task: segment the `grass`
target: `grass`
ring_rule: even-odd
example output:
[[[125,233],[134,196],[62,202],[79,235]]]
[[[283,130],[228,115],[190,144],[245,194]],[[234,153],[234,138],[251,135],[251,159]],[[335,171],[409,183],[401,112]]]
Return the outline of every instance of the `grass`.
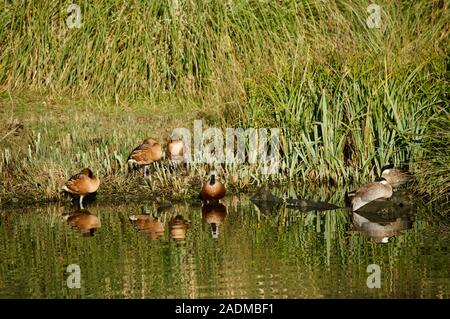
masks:
[[[245,112],[242,122],[247,124],[254,123],[258,126],[267,127],[282,127],[284,132],[282,144],[283,154],[290,154],[284,158],[283,169],[291,177],[300,176],[305,180],[316,180],[320,182],[361,181],[370,176],[380,173],[383,166],[392,163],[400,166],[408,164],[413,171],[420,171],[424,161],[432,155],[427,151],[431,146],[426,140],[426,136],[432,134],[428,127],[431,117],[436,121],[441,121],[449,115],[444,110],[444,83],[439,91],[428,90],[434,79],[412,75],[391,79],[392,75],[386,73],[382,79],[371,79],[372,75],[349,76],[340,74],[335,77],[323,77],[319,74],[314,77],[321,83],[321,87],[317,87],[307,74],[288,75],[284,74],[279,78],[269,79],[249,90],[249,107]],[[446,144],[441,141],[441,148],[447,150]]]
[[[450,122],[450,115],[448,109],[443,108],[438,110],[434,115],[430,117],[424,136],[424,140],[421,145],[424,155],[423,159],[420,163],[421,170],[417,172],[417,177],[420,187],[421,193],[427,194],[432,201],[439,201],[444,202],[448,205],[449,201],[450,187],[450,165],[448,164],[450,159],[450,133],[448,129]],[[445,211],[448,213],[450,208]]]
[[[82,14],[82,28],[72,30],[66,26],[66,3],[49,1],[14,4],[7,1],[0,11],[0,117],[0,154],[1,200],[8,203],[13,198],[31,198],[35,200],[60,199],[59,186],[70,176],[87,165],[103,178],[101,192],[105,195],[129,194],[135,196],[194,197],[209,167],[195,164],[186,174],[172,178],[164,165],[156,169],[148,183],[144,183],[137,175],[128,175],[124,162],[130,150],[149,135],[155,135],[162,143],[174,127],[191,127],[194,119],[203,119],[210,127],[281,127],[281,170],[275,175],[261,175],[256,165],[225,166],[221,172],[231,192],[246,190],[265,183],[332,183],[345,187],[349,184],[359,185],[374,178],[385,164],[406,165],[418,176],[416,190],[434,200],[448,202],[449,161],[446,60],[448,53],[448,4],[444,1],[376,2],[382,8],[381,29],[369,29],[366,23],[368,2],[345,0],[332,2],[314,1],[292,1],[274,2],[241,0],[212,2],[176,0],[169,2],[78,1]]]
[[[66,100],[53,101],[46,96],[24,95],[9,100],[5,98],[1,114],[7,124],[0,132],[3,138],[0,169],[1,177],[1,198],[8,203],[15,198],[33,201],[44,201],[61,199],[63,195],[60,188],[70,176],[78,172],[81,167],[89,167],[102,178],[99,193],[105,198],[119,196],[123,198],[132,197],[136,198],[149,197],[166,197],[174,199],[197,198],[202,182],[207,176],[211,167],[207,164],[191,165],[187,170],[171,171],[167,158],[151,168],[150,178],[144,181],[142,169],[130,172],[126,160],[132,149],[148,136],[155,136],[165,149],[168,138],[173,128],[182,126],[192,129],[193,120],[199,116],[199,112],[193,107],[190,117],[181,118],[174,110],[181,106],[168,101],[166,109],[161,102],[159,108],[135,103],[131,106],[113,104],[105,110],[102,104],[86,104],[82,101]],[[243,189],[251,183],[249,174],[258,175],[258,166],[243,165],[219,167],[222,176],[230,177],[228,181],[229,191]],[[216,117],[214,111],[200,113],[205,125],[211,122],[207,119]],[[149,113],[149,108],[155,111]]]

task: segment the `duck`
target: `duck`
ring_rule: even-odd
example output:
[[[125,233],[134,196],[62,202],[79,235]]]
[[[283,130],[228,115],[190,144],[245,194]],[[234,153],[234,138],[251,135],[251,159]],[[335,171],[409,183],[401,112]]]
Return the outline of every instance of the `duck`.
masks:
[[[250,198],[250,201],[256,205],[261,213],[270,213],[273,211],[278,209],[284,201],[283,199],[272,194],[272,193],[269,188],[270,187],[265,186],[262,188]]]
[[[410,218],[405,217],[395,216],[391,219],[386,220],[384,219],[376,213],[374,214],[360,212],[356,213],[354,211],[352,218],[354,228],[358,231],[363,235],[371,238],[377,243],[384,244],[389,243],[389,238],[401,234],[402,231],[408,229],[412,227],[412,222]]]
[[[348,195],[351,196],[351,207],[352,211],[355,211],[367,204],[375,200],[380,199],[386,199],[391,197],[393,193],[392,186],[385,180],[380,180],[382,181],[373,182],[363,186],[356,191],[353,195]]]
[[[142,214],[140,215],[133,215],[129,216],[129,220],[132,222],[136,229],[144,233],[149,239],[154,240],[158,239],[164,235],[164,224],[159,221],[155,218],[149,214]]]
[[[84,168],[81,172],[77,174],[72,176],[65,184],[62,188],[65,191],[79,196],[79,204],[81,209],[84,209],[83,204],[83,199],[86,195],[90,193],[94,193],[98,190],[100,183],[100,179],[93,174],[92,170],[88,168]]]
[[[385,179],[393,188],[397,188],[404,185],[413,179],[413,175],[409,172],[400,168],[387,168],[382,171],[381,178]]]
[[[147,138],[129,154],[127,161],[128,163],[135,164],[142,166],[144,166],[144,178],[148,176],[146,175],[148,165],[161,160],[163,155],[162,148],[160,144],[156,140],[152,138]]]
[[[202,217],[206,223],[210,224],[212,237],[217,240],[219,234],[218,227],[225,219],[227,215],[226,207],[220,203],[206,203],[202,208]]]
[[[184,241],[186,238],[187,231],[189,227],[188,222],[180,215],[178,215],[174,217],[169,221],[169,226],[170,234],[171,238],[176,241]]]
[[[101,228],[101,223],[99,219],[96,215],[92,215],[88,210],[84,209],[80,209],[64,216],[64,218],[70,226],[79,229],[83,237],[89,237],[94,235],[95,231]]]
[[[170,141],[167,146],[167,153],[170,161],[175,165],[179,165],[184,163],[184,159],[185,149],[184,142],[183,142],[178,134],[175,133],[170,136]]]
[[[200,193],[200,198],[204,201],[217,201],[221,199],[225,196],[226,190],[223,184],[218,180],[217,176],[217,172],[213,170],[214,171],[211,171],[208,178],[206,182],[204,182]]]

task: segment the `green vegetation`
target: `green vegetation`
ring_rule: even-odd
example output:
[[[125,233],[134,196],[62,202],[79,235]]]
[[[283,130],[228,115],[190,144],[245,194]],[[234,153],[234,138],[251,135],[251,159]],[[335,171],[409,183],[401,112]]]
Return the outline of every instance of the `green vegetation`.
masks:
[[[440,201],[448,201],[450,173],[449,160],[446,62],[448,45],[448,4],[444,1],[378,1],[382,11],[380,29],[369,29],[366,23],[368,2],[352,1],[189,1],[78,1],[82,15],[82,28],[69,29],[66,24],[66,3],[50,1],[15,3],[6,1],[0,12],[0,121],[7,124],[0,127],[0,196],[3,202],[12,198],[58,199],[60,185],[71,175],[87,165],[102,177],[101,194],[132,194],[193,197],[208,168],[203,164],[194,167],[186,174],[173,179],[165,166],[157,168],[148,184],[134,175],[129,176],[123,163],[130,150],[148,136],[156,136],[162,143],[175,126],[192,128],[193,120],[201,118],[210,125],[225,127],[279,127],[283,130],[281,171],[266,177],[255,166],[225,167],[222,173],[231,190],[240,190],[264,183],[302,182],[315,183],[358,184],[372,179],[385,164],[406,165],[417,175],[417,191]]]
[[[431,199],[449,203],[450,187],[450,133],[449,129],[450,125],[450,114],[448,109],[442,108],[430,118],[424,136],[423,143],[420,144],[424,155],[419,164],[420,169],[417,173],[418,184],[422,193],[428,194]],[[445,211],[450,213],[450,206]]]

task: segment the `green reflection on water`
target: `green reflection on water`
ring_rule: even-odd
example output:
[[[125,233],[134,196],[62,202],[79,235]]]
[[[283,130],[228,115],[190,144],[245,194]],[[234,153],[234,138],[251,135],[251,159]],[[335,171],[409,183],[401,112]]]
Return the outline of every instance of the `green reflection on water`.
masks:
[[[322,212],[314,211],[304,212],[281,205],[263,213],[245,196],[227,198],[222,202],[223,206],[202,206],[183,203],[159,212],[152,202],[114,205],[99,202],[90,204],[84,212],[69,206],[53,205],[2,211],[0,217],[0,297],[49,298],[306,298],[336,297],[387,298],[413,297],[424,298],[449,298],[450,283],[448,249],[449,238],[448,232],[437,231],[435,219],[429,217],[440,207],[428,207],[423,203],[402,203],[392,200],[375,214],[368,209],[355,215],[343,208]],[[301,195],[309,199],[327,201],[343,207],[343,192],[326,192],[309,195],[305,189]],[[70,264],[79,264],[81,271],[81,289],[68,289],[66,282],[68,275],[65,268]],[[381,288],[369,289],[365,283],[369,274],[365,271],[370,263],[381,266]],[[378,243],[385,237],[390,237],[387,244]],[[295,191],[289,190],[287,195],[295,197]],[[143,207],[148,216],[142,217]]]

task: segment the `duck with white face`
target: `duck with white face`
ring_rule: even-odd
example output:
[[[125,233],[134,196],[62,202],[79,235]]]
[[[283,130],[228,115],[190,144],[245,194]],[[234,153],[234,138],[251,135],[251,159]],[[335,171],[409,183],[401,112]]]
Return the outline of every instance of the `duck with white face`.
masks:
[[[392,186],[385,180],[380,180],[382,181],[374,182],[370,183],[360,188],[352,195],[351,202],[351,207],[352,211],[355,211],[367,204],[375,200],[382,199],[387,199],[391,197],[393,193]]]
[[[206,182],[204,182],[200,193],[200,196],[203,201],[217,201],[221,199],[225,196],[226,191],[224,185],[218,180],[217,173],[216,171],[211,171]]]

